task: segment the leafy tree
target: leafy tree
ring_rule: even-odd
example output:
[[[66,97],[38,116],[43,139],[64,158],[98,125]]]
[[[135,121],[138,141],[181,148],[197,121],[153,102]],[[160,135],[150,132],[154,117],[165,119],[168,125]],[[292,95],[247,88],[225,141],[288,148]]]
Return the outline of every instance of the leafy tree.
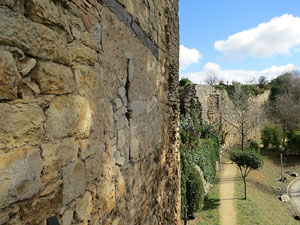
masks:
[[[266,86],[268,82],[266,77],[264,76],[260,76],[258,80],[259,89],[260,88],[265,88],[265,86]]]
[[[264,148],[268,148],[271,145],[272,148],[275,149],[279,150],[282,142],[282,132],[278,126],[272,125],[270,126],[265,126],[262,131],[261,134],[261,139],[263,143],[264,147]]]
[[[281,154],[280,153],[281,161],[281,180],[283,180],[283,161],[282,163],[283,154],[287,147],[286,145],[287,133],[293,130],[299,130],[300,120],[300,82],[299,77],[294,77],[292,74],[288,73],[277,78],[272,81],[272,86],[270,98],[270,103],[268,106],[268,114],[270,119],[276,124],[281,127],[282,131]]]
[[[255,170],[262,167],[263,165],[263,160],[261,156],[257,152],[253,151],[248,151],[250,150],[244,151],[239,150],[235,150],[230,152],[230,159],[235,163],[236,163],[240,170],[242,179],[243,179],[244,185],[244,198],[246,201],[247,197],[247,191],[246,178],[252,170]]]

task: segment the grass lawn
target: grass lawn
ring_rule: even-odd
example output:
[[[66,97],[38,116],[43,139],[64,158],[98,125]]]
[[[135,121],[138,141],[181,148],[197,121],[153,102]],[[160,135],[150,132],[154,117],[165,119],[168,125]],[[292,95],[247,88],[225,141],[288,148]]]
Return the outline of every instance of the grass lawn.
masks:
[[[198,213],[195,213],[196,219],[194,220],[190,220],[188,221],[188,225],[219,225],[219,216],[218,212],[219,206],[219,186],[216,181],[211,188],[209,192],[205,198],[204,204],[204,208]]]
[[[238,215],[238,224],[245,225],[252,225],[256,224],[265,225],[295,225],[300,224],[291,217],[295,212],[292,206],[288,203],[281,202],[278,198],[282,193],[286,193],[286,188],[288,184],[293,178],[285,173],[285,176],[290,180],[285,183],[278,181],[280,177],[280,157],[278,152],[266,151],[262,151],[262,155],[264,159],[264,168],[256,171],[251,171],[247,179],[247,200],[243,200],[244,194],[244,189],[242,179],[237,182],[236,189],[236,195],[237,201],[236,203]],[[287,156],[284,162],[284,171],[287,170],[300,173],[300,156]]]

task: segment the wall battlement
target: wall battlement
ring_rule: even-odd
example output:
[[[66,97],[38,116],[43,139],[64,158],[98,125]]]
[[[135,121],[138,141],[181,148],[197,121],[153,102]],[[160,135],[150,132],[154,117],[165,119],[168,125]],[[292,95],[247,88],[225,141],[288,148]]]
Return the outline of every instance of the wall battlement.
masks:
[[[178,139],[179,103],[177,91],[178,75],[178,48],[179,42],[178,31],[178,0],[169,0],[165,1],[153,0],[142,1],[138,0],[45,0],[5,0],[0,3],[0,179],[0,224],[45,224],[48,217],[56,216],[62,225],[79,224],[105,225],[140,224],[146,225],[167,224],[178,224],[180,213],[180,191]]]

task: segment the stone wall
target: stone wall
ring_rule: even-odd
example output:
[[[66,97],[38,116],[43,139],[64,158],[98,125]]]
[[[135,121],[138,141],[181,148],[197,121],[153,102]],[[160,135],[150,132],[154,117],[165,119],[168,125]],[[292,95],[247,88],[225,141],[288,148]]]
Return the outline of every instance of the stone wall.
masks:
[[[190,102],[197,103],[198,107],[196,108],[200,109],[200,113],[201,120],[203,124],[213,124],[217,127],[222,123],[222,132],[224,136],[224,140],[223,149],[227,149],[233,146],[241,144],[240,132],[231,124],[236,124],[236,119],[234,106],[232,102],[228,96],[226,90],[219,90],[211,86],[205,85],[193,85],[188,87],[187,87],[181,96],[181,102],[184,102],[185,108],[190,107]],[[263,115],[264,111],[264,104],[268,99],[270,92],[267,90],[262,94],[258,96],[250,98],[250,107],[254,107],[258,115]],[[259,121],[251,132],[247,136],[247,140],[244,141],[252,140],[260,141],[260,132],[264,124],[263,117],[260,117]]]
[[[179,103],[177,94],[178,72],[178,0],[145,0],[1,0],[0,5],[0,189],[0,224],[46,224],[47,218],[55,216],[62,225],[77,224],[104,224],[108,225],[137,224],[150,225],[163,224],[179,224],[180,198],[178,136]]]

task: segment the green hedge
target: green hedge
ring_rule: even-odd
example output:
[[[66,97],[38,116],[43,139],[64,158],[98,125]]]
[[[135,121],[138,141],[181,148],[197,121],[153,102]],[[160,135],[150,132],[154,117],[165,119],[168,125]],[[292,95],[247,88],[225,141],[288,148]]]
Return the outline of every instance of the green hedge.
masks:
[[[199,116],[191,108],[190,116],[186,118],[182,116],[181,119],[180,133],[181,139],[180,150],[181,160],[180,158],[181,176],[181,214],[183,217],[183,207],[186,206],[190,215],[203,207],[204,189],[200,175],[195,166],[196,165],[200,167],[206,180],[210,183],[212,183],[216,174],[216,161],[218,161],[219,157],[218,139],[212,135],[212,129],[205,129],[205,127],[201,126]],[[208,137],[205,139],[201,139],[202,136]]]
[[[186,193],[187,209],[189,214],[191,214],[201,209],[202,209],[204,200],[204,186],[198,171],[195,167],[194,165],[188,164],[187,163],[186,172],[185,170],[186,182]]]
[[[275,149],[279,149],[280,145],[282,141],[282,131],[276,126],[265,126],[262,131],[261,135],[261,139],[264,146],[264,148],[266,148],[271,147]]]
[[[203,140],[197,144],[191,152],[187,155],[187,159],[190,164],[194,163],[200,167],[206,180],[210,183],[213,183],[216,173],[216,161],[218,161],[219,157],[219,153],[218,144],[216,138],[209,138]]]

